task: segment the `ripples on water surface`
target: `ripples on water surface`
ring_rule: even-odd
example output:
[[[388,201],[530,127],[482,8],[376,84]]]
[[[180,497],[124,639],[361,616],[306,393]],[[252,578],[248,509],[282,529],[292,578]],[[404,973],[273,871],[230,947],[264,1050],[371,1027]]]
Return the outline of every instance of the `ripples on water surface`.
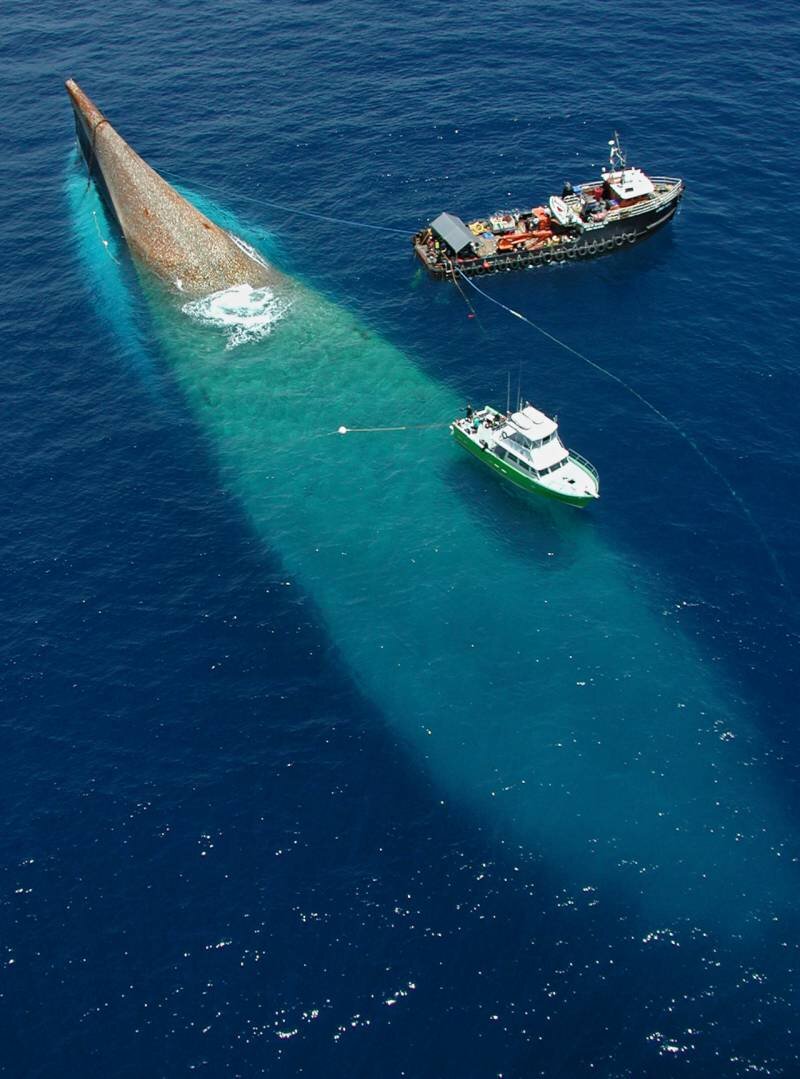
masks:
[[[4,12],[3,49],[17,98],[5,202],[4,402],[3,796],[0,1065],[10,1075],[268,1074],[442,1076],[795,1074],[796,1050],[794,594],[797,588],[796,264],[790,216],[765,219],[760,207],[794,202],[797,29],[787,4],[762,13],[715,4],[579,13],[563,4],[452,10],[416,3],[394,27],[364,3],[281,4],[246,12],[230,6],[51,10],[12,4]],[[485,288],[634,385],[694,438],[748,507],[758,530],[689,446],[614,384],[487,304],[472,321],[458,293],[420,278],[401,236],[352,230],[271,207],[261,200],[410,230],[444,208],[468,214],[529,201],[597,166],[614,127],[644,168],[688,179],[681,216],[657,238],[614,259],[489,282]],[[148,298],[72,158],[70,109],[59,80],[72,73],[142,155],[299,281],[280,295],[211,298],[194,321]],[[602,472],[603,500],[585,515],[525,501],[456,453],[443,432],[334,438],[336,427],[446,420],[465,399],[503,401],[508,370]]]

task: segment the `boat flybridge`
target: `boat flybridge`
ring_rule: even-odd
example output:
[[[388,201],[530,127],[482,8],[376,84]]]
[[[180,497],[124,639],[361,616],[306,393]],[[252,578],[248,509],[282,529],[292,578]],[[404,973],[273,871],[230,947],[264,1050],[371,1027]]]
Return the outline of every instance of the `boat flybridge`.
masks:
[[[495,470],[525,490],[550,497],[577,506],[583,506],[599,497],[599,477],[595,468],[582,456],[566,448],[559,437],[557,422],[527,403],[514,412],[501,413],[490,406],[474,411],[468,404],[465,416],[454,421],[450,428],[456,442]]]

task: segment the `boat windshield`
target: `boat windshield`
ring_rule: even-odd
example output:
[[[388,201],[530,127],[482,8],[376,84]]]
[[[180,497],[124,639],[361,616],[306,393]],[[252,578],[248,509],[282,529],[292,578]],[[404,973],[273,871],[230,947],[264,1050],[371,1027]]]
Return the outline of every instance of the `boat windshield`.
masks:
[[[550,442],[557,437],[557,432],[553,432],[539,439],[532,439],[516,430],[506,436],[508,440],[518,444],[526,448],[535,449],[540,447]]]
[[[545,476],[562,468],[568,461],[568,456],[566,456],[547,468],[538,471],[538,476]]]
[[[557,432],[554,431],[548,435],[538,440],[531,441],[532,448],[537,448],[546,444],[554,440],[557,436]]]

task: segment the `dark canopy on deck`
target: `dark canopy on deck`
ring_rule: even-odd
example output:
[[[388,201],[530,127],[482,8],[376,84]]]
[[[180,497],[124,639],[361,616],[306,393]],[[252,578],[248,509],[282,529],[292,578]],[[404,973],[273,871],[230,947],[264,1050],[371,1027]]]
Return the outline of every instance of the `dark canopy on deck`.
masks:
[[[429,225],[432,231],[457,254],[474,242],[475,237],[462,220],[457,216],[447,213],[442,213]]]

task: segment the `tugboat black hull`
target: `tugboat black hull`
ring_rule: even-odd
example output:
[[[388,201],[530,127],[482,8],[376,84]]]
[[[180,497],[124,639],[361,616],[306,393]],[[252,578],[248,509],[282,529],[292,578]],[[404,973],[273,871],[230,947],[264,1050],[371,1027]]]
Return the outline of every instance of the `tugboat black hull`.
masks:
[[[676,181],[674,195],[659,205],[586,230],[577,235],[565,233],[557,237],[555,242],[530,250],[519,248],[513,251],[502,251],[481,257],[442,255],[438,258],[432,257],[430,250],[415,237],[412,242],[416,254],[431,277],[437,280],[451,279],[460,273],[466,276],[482,276],[597,257],[622,250],[645,239],[667,223],[676,214],[684,189],[683,182]]]
[[[561,196],[551,195],[546,204],[527,209],[500,210],[468,223],[445,211],[412,238],[415,253],[433,279],[455,279],[457,272],[470,277],[596,257],[637,243],[668,222],[676,212],[685,188],[680,178],[660,176],[650,177],[637,167],[629,167],[617,133],[609,142],[609,162],[598,178],[575,186],[566,181]]]

